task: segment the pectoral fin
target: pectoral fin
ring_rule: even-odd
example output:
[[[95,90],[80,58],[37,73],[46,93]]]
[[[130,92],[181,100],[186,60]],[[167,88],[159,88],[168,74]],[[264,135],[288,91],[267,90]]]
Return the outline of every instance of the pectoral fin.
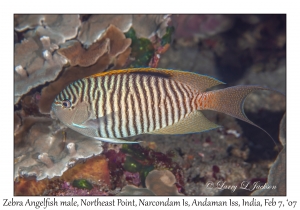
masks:
[[[219,125],[215,124],[207,119],[200,111],[195,111],[191,113],[188,116],[176,123],[170,126],[151,132],[150,134],[179,134],[196,133],[205,131],[213,129],[220,127]]]

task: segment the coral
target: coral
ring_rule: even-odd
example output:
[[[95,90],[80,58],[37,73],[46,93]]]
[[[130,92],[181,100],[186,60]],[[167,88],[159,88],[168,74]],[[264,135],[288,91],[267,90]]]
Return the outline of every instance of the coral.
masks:
[[[153,192],[148,189],[144,188],[139,188],[135,186],[129,185],[128,185],[124,187],[121,192],[116,195],[121,196],[137,196],[135,195],[140,196],[151,196],[156,195]]]
[[[75,66],[78,65],[82,67],[86,67],[95,64],[95,63],[102,55],[108,51],[109,39],[104,40],[104,42],[95,42],[94,44],[90,46],[88,50],[85,50],[77,40],[73,40],[65,42],[57,52],[61,55],[65,56],[68,60],[71,66]]]
[[[173,173],[174,173],[178,182],[178,187],[183,189],[183,182],[182,171],[180,167],[168,156],[162,153],[158,152],[154,152],[153,150],[141,147],[140,145],[126,145],[124,144],[121,151],[126,154],[125,159],[123,166],[125,171],[128,171],[132,173],[139,173],[140,180],[142,185],[146,187],[145,180],[149,173],[155,169],[169,169]]]
[[[51,179],[45,179],[37,181],[35,177],[31,177],[27,178],[18,177],[14,183],[15,187],[14,195],[19,195],[107,195],[106,191],[110,185],[109,173],[105,156],[97,156],[89,158],[84,162],[76,162],[74,166],[65,171],[62,176],[58,177],[54,177]]]
[[[106,30],[107,27],[111,24],[115,26],[121,30],[123,32],[124,32],[128,31],[132,24],[132,15],[91,15],[88,20],[82,23],[82,26],[80,32],[79,30],[78,38],[80,42],[86,46],[89,46],[102,36],[102,35]]]
[[[124,185],[123,180],[124,176],[123,175],[124,171],[123,164],[125,160],[125,154],[119,151],[120,152],[116,152],[115,150],[109,150],[106,152],[104,152],[104,154],[108,160],[108,166],[110,174],[111,188],[111,189],[115,189]]]
[[[20,196],[37,195],[43,195],[44,190],[46,189],[49,184],[49,180],[47,179],[42,180],[38,181],[37,180],[32,178],[30,179],[27,178],[27,179],[19,177],[17,181],[14,182],[14,195]]]
[[[285,184],[278,180],[285,180],[285,161],[286,145],[279,155],[267,135],[252,126],[246,125],[225,115],[208,112],[204,116],[225,127],[205,133],[181,135],[143,135],[126,139],[143,142],[139,145],[116,145],[104,143],[85,137],[64,127],[49,117],[50,107],[55,96],[70,82],[100,72],[131,67],[154,67],[186,70],[212,76],[232,85],[256,84],[268,86],[285,93],[286,83],[285,47],[286,43],[285,26],[285,15],[117,15],[14,15],[15,67],[14,65],[15,85],[25,84],[15,90],[14,137],[15,195],[153,195],[157,194],[212,195],[249,195],[252,191],[240,190],[232,191],[206,187],[208,180],[215,183],[224,181],[229,185],[238,185],[246,179],[251,184],[258,181],[262,184],[267,183],[279,187],[274,191],[257,191],[252,194],[286,194]],[[277,126],[285,108],[285,99],[281,95],[265,91],[250,94],[245,103],[245,112],[250,119],[269,132],[276,142],[278,135]],[[279,138],[284,146],[285,136],[283,130],[284,121],[282,119]],[[83,185],[73,186],[78,180],[88,188],[80,189]]]
[[[107,195],[109,194],[105,192],[95,186],[91,185],[90,184],[91,189],[82,189],[72,186],[69,182],[63,181],[65,182],[60,182],[58,188],[59,186],[59,189],[51,191],[48,192],[47,195],[56,196],[88,196],[102,196]]]
[[[148,156],[140,155],[141,149],[135,153],[125,154],[118,149],[112,150],[108,149],[105,154],[108,161],[102,156],[91,157],[99,154],[103,151],[101,142],[81,135],[67,128],[50,118],[48,114],[55,118],[50,111],[50,107],[54,98],[65,86],[74,81],[90,75],[112,69],[126,68],[135,60],[143,60],[139,63],[144,66],[157,65],[159,58],[152,62],[153,57],[158,58],[160,54],[166,51],[171,41],[172,30],[167,27],[171,17],[163,15],[51,15],[15,15],[15,97],[14,132],[15,195],[107,195],[107,189],[116,189],[109,194],[115,194],[126,183],[138,185],[145,185],[145,178],[154,167],[151,163],[156,162],[155,167],[166,167],[162,160],[158,160],[162,154],[154,154],[150,162],[147,161]],[[135,28],[138,34],[133,37],[138,44],[132,44],[132,39],[124,34],[131,27]],[[175,170],[175,168],[168,159],[167,166]],[[24,186],[32,186],[32,191],[24,190]],[[84,186],[79,184],[82,183],[89,189],[77,189]],[[134,166],[141,170],[132,171]],[[142,47],[147,50],[139,52]],[[144,27],[147,22],[149,27]],[[81,31],[77,35],[79,27]],[[75,39],[76,35],[79,41]],[[133,47],[136,52],[132,51]]]
[[[84,179],[93,184],[109,186],[110,184],[110,180],[108,167],[108,163],[105,157],[103,156],[95,156],[97,157],[88,158],[85,162],[81,163],[81,162],[75,164],[75,166],[66,171],[61,177],[60,179],[71,182],[74,182],[74,180],[79,180]]]
[[[147,176],[145,181],[146,185],[147,188],[139,188],[135,186],[129,185],[125,186],[122,190],[118,195],[126,196],[131,195],[162,195],[166,196],[175,195],[184,195],[180,193],[179,194],[177,186],[175,185],[176,181],[176,179],[174,175],[168,170],[152,170]]]
[[[114,26],[110,25],[100,40],[96,41],[101,45],[100,46],[110,50],[99,58],[94,65],[84,68],[76,66],[70,67],[63,72],[59,79],[49,85],[42,90],[41,99],[39,103],[39,108],[42,113],[49,113],[53,101],[57,94],[66,86],[72,82],[79,79],[98,73],[102,72],[108,68],[109,64],[113,64],[120,65],[119,62],[124,62],[125,58],[121,58],[118,60],[119,57],[125,56],[129,54],[127,49],[131,43],[131,40],[126,38],[124,34],[118,29]],[[68,50],[69,54],[66,54],[67,57],[71,57],[75,54],[72,54]],[[107,42],[109,39],[109,47],[105,47],[105,44],[101,44]],[[99,45],[95,43],[95,46],[99,46]],[[93,44],[91,47],[93,48]],[[90,61],[87,63],[91,63]]]
[[[166,28],[168,25],[169,20],[170,22],[170,15],[133,15],[133,19],[132,26],[135,30],[138,38],[145,38],[149,39],[157,33],[158,37],[161,38],[166,32]],[[147,24],[147,27],[145,27],[145,24]]]
[[[59,124],[55,121],[48,118],[40,117],[41,118],[33,117],[27,117],[21,121],[24,123],[15,135],[15,172],[14,177],[23,176],[36,176],[36,180],[41,180],[47,177],[50,178],[57,176],[61,176],[69,167],[73,166],[76,161],[80,159],[85,159],[94,155],[100,154],[102,150],[101,142],[79,134],[67,128],[64,132],[60,131]]]
[[[101,38],[107,27],[111,24],[117,27],[123,32],[127,32],[131,27],[135,29],[138,38],[150,38],[156,34],[161,38],[166,32],[166,28],[170,19],[170,15],[92,15],[87,21],[82,22],[82,27],[79,33],[78,38],[82,44],[88,47],[97,40]]]
[[[22,41],[22,43],[17,43],[15,46],[15,57],[14,88],[14,92],[15,96],[14,101],[16,103],[20,100],[21,96],[28,92],[33,88],[50,81],[54,80],[58,75],[66,61],[65,59],[56,53],[52,54],[54,50],[58,48],[58,46],[54,44],[51,44],[49,37],[44,36],[39,39],[36,37],[31,37]]]
[[[81,22],[78,15],[72,15],[67,15],[15,15],[15,24],[16,22],[15,30],[19,32],[26,30],[28,28],[34,28],[34,30],[29,30],[25,35],[26,38],[31,37],[36,35],[41,37],[46,36],[51,37],[51,41],[58,45],[65,42],[65,41],[76,37]]]
[[[178,190],[175,184],[176,183],[176,179],[174,175],[168,170],[154,170],[150,172],[146,178],[146,187],[150,190],[156,195],[184,195],[180,193],[178,193]]]
[[[125,178],[127,182],[132,184],[136,186],[138,186],[140,183],[141,182],[139,173],[138,172],[134,173],[128,172],[130,171],[125,171],[124,174]]]

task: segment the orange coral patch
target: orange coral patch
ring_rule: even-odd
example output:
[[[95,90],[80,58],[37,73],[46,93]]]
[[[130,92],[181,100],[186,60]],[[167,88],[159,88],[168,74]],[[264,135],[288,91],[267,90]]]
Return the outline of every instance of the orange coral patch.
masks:
[[[85,179],[93,183],[98,184],[103,184],[110,185],[110,177],[109,173],[108,164],[105,157],[103,156],[97,156],[87,160],[86,162],[82,163],[78,163],[72,168],[68,170],[64,173],[60,179],[70,182],[71,182],[75,179]]]
[[[14,195],[16,196],[25,195],[29,196],[36,195],[43,195],[44,190],[45,190],[49,183],[49,181],[50,180],[46,179],[40,181],[36,181],[34,177],[34,179],[31,179],[19,178],[19,181],[15,181],[14,184]]]

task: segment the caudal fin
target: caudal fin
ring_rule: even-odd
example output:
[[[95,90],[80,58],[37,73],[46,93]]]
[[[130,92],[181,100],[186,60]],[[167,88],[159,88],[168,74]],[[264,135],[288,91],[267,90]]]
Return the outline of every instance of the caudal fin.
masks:
[[[269,133],[248,119],[244,112],[244,102],[246,97],[252,92],[258,90],[268,90],[277,92],[277,91],[267,88],[259,86],[235,86],[227,88],[208,92],[204,94],[204,101],[202,98],[202,105],[199,106],[203,109],[213,110],[227,114],[244,121],[255,126],[259,128],[269,135],[276,145],[274,140]]]

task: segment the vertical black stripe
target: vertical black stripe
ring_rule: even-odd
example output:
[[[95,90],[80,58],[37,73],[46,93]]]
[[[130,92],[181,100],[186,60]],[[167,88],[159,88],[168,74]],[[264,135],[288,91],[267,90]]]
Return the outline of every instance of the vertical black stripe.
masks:
[[[155,77],[155,87],[157,94],[157,100],[158,104],[157,102],[158,108],[157,106],[158,110],[158,117],[157,121],[159,125],[158,124],[158,128],[161,128],[162,126],[162,112],[160,106],[161,101],[161,97],[162,93],[160,91],[158,77]]]
[[[127,132],[127,136],[130,136],[129,121],[129,113],[128,106],[129,108],[127,101],[128,103],[128,95],[130,90],[129,87],[129,79],[130,75],[128,74],[126,78],[125,85],[125,89],[124,87],[125,93],[125,105],[124,103],[125,109],[125,117],[126,115],[125,119],[121,119],[125,121],[126,128]]]
[[[66,99],[71,100],[72,95],[70,94],[69,90],[69,86],[67,86],[64,90],[65,96],[66,94]]]
[[[187,109],[186,104],[184,98],[185,100],[184,94],[182,90],[181,85],[176,82],[174,82],[174,84],[176,87],[178,95],[182,96],[180,97],[182,101],[183,107],[180,105],[179,109],[181,110],[180,114],[181,113],[179,117],[180,119],[184,117],[187,111]]]
[[[174,103],[175,101],[174,105],[176,108],[177,114],[178,118],[177,121],[179,121],[181,115],[181,111],[179,99],[179,95],[177,91],[176,86],[174,86],[173,81],[170,81],[170,88],[172,89],[173,93],[175,96]]]
[[[146,111],[147,124],[145,128],[144,129],[145,131],[143,132],[149,132],[150,121],[149,120],[149,100],[147,96],[147,93],[145,88],[149,88],[150,87],[145,87],[144,85],[144,81],[147,81],[147,78],[149,77],[145,76],[141,76],[141,86],[142,92],[144,96],[145,100],[145,105],[144,103]]]
[[[80,88],[78,82],[77,81],[73,83],[73,86],[75,90],[77,98],[78,97],[80,97]]]
[[[77,102],[77,95],[75,90],[74,85],[71,84],[69,87],[70,87],[69,90],[70,88],[70,92],[72,96],[73,97],[69,100],[71,100],[72,105],[75,104],[76,100]]]
[[[172,120],[172,124],[176,123],[175,122],[175,106],[174,108],[175,104],[174,105],[173,101],[174,100],[170,92],[172,91],[171,85],[172,86],[170,83],[172,83],[168,80],[166,81],[169,85],[169,90],[166,92],[168,92],[170,101],[171,109],[172,115],[171,113]]]
[[[122,93],[122,89],[124,81],[124,74],[119,74],[120,80],[119,88],[117,93],[118,99],[117,97],[118,111],[118,120],[119,124],[118,128],[117,128],[120,134],[121,139],[124,135],[122,129],[121,130],[122,124],[122,110],[121,105]]]
[[[152,123],[153,129],[154,131],[155,129],[155,116],[154,103],[153,98],[154,100],[153,87],[151,85],[151,81],[152,77],[150,76],[147,81],[148,82],[147,86],[148,84],[148,87],[150,95],[150,101],[149,105],[151,110],[152,110],[152,116],[150,116],[150,118],[152,121],[148,124]],[[151,131],[150,128],[149,131]],[[150,115],[150,111],[149,114]]]
[[[189,98],[192,99],[193,97],[193,92],[189,86],[185,85],[183,86],[187,89],[189,89],[187,91],[189,95]]]
[[[106,107],[107,106],[106,103],[107,99],[108,91],[105,87],[106,84],[105,84],[103,88],[104,90],[105,96],[103,98],[104,102],[103,100],[103,111],[104,125],[105,137],[108,137],[109,133],[108,134],[107,123],[107,118],[106,114],[107,116]],[[104,77],[105,79],[103,83],[107,83],[108,83],[109,79],[109,76],[106,76]]]
[[[99,87],[100,91],[99,89],[98,95],[99,99],[100,97],[102,98],[98,100],[98,107],[100,103],[101,106],[97,109],[98,111],[98,116],[100,113],[100,109],[103,116],[102,117],[104,116],[104,109],[106,96],[105,98],[104,80],[105,82],[104,77],[98,77]],[[106,127],[102,124],[98,127],[100,128],[99,132],[100,130],[100,136],[103,137],[106,135],[103,133],[102,132],[101,128],[104,128]],[[104,129],[104,133],[105,132],[105,129]],[[98,117],[100,117],[99,115]],[[101,100],[101,103],[100,101]]]
[[[95,83],[96,88],[95,89],[94,102],[95,100],[95,115],[96,119],[99,119],[99,106],[100,94],[101,94],[98,89],[99,80],[100,80],[98,76],[95,80],[96,80]],[[99,127],[103,126],[101,124],[98,126],[97,133],[100,138],[101,136],[101,128]]]
[[[143,115],[142,104],[141,100],[142,100],[140,96],[138,87],[137,82],[140,82],[141,80],[141,76],[136,76],[135,76],[133,80],[133,86],[135,94],[136,94],[138,107],[139,109],[140,122],[135,123],[138,125],[140,124],[141,128],[141,133],[145,132],[144,131],[144,122]],[[139,77],[139,81],[137,81],[137,78]],[[139,132],[136,134],[140,134]]]
[[[191,104],[187,103],[189,100],[190,99],[185,97],[188,97],[188,92],[186,88],[185,89],[185,85],[182,84],[180,85],[181,87],[182,92],[184,92],[184,100],[183,98],[186,109],[186,111],[184,116],[187,116],[185,115],[189,113],[187,112],[193,108],[189,107],[187,107]]]
[[[60,101],[64,100],[63,97],[64,99],[63,94],[61,91],[59,95],[59,99]]]
[[[167,103],[167,98],[169,98],[168,93],[167,87],[166,84],[166,80],[164,79],[163,78],[162,83],[163,88],[165,91],[165,100],[164,105],[165,103],[166,117],[166,125],[170,125],[168,124],[169,120],[169,111]]]
[[[197,109],[197,94],[195,93],[193,97],[193,100],[195,109]]]
[[[179,84],[179,89],[181,93],[183,102],[182,101],[184,108],[184,113],[183,117],[185,117],[188,112],[188,108],[186,103],[187,99],[184,97],[188,96],[188,94],[184,88],[185,87],[181,84]]]
[[[93,96],[94,101],[96,98],[96,93],[98,90],[98,77],[92,78],[94,79],[94,83]]]
[[[134,107],[134,101],[133,94],[130,94],[129,98],[130,96],[130,100],[133,116],[132,115],[133,120],[133,124],[134,132],[136,132],[132,135],[136,135],[138,133],[137,131],[136,116],[135,110]]]
[[[95,85],[94,92],[93,96],[95,105],[95,115],[96,119],[99,119],[99,98],[100,96],[98,88],[99,77],[98,77],[96,78],[95,79],[95,83],[94,83]],[[100,125],[99,128],[100,130]],[[98,132],[100,132],[99,130]]]
[[[85,93],[86,85],[84,81],[80,80],[79,81],[82,85],[82,92],[81,97],[81,101],[82,103],[85,98],[84,95]]]
[[[62,96],[62,100],[66,100],[67,98],[65,91],[65,89],[61,92]]]
[[[110,84],[111,82],[111,86],[110,88],[112,91],[110,95],[108,106],[109,104],[111,111],[112,112],[108,114],[111,116],[111,133],[109,133],[113,136],[109,136],[115,138],[116,136],[115,130],[114,129],[115,123],[115,119],[116,113],[114,111],[114,102],[113,98],[114,98],[113,96],[115,92],[116,86],[116,75],[111,75],[110,78],[111,76]]]
[[[86,79],[87,89],[87,95],[86,93],[87,97],[87,100],[88,104],[92,104],[91,91],[92,81],[89,77],[89,79]]]

